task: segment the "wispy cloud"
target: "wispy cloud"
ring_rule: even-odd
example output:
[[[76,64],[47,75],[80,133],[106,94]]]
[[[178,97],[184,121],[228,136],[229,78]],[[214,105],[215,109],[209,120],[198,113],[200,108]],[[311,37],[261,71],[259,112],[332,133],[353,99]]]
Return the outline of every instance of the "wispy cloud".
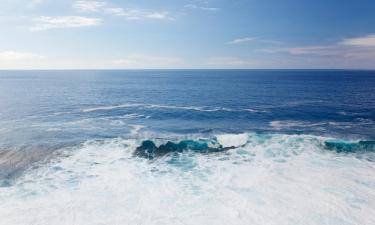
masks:
[[[254,37],[245,37],[243,38],[238,38],[233,40],[227,43],[230,44],[237,44],[253,41],[257,39]]]
[[[331,55],[336,52],[333,46],[304,46],[302,47],[295,47],[275,48],[268,48],[259,50],[262,52],[269,53],[287,53],[293,55]]]
[[[95,12],[99,11],[108,4],[106,2],[98,1],[77,1],[72,5],[74,6],[72,7],[81,12]]]
[[[287,53],[291,55],[305,55],[328,56],[333,56],[348,57],[361,55],[361,57],[371,55],[372,57],[375,53],[375,35],[366,35],[368,36],[353,38],[347,38],[332,44],[325,45],[290,47],[277,47],[261,49],[260,52],[271,53]]]
[[[220,8],[214,7],[212,7],[200,6],[196,4],[188,4],[184,6],[185,8],[197,10],[212,11],[212,12],[220,10]]]
[[[130,55],[121,59],[113,60],[112,63],[116,68],[127,68],[131,69],[148,68],[177,68],[183,64],[183,59],[179,58],[180,57],[162,56],[149,55],[141,54],[133,54],[135,55]]]
[[[58,28],[72,28],[85,27],[96,26],[101,25],[102,21],[100,18],[93,18],[77,16],[63,16],[53,17],[43,16],[33,19],[34,24],[35,25],[30,28],[31,31],[39,31]]]
[[[249,42],[253,42],[259,44],[279,45],[280,45],[284,44],[283,43],[279,41],[275,40],[266,39],[261,37],[242,37],[240,38],[236,38],[228,42],[227,44],[232,44],[232,45],[245,43]]]
[[[8,51],[3,51],[1,52],[0,53],[0,60],[9,61],[26,60],[35,59],[39,59],[44,58],[44,57],[38,54],[33,53],[29,52]]]
[[[125,18],[129,20],[136,20],[147,19],[160,20],[169,19],[169,11],[161,11],[142,9],[131,8],[127,9],[120,7],[114,6],[108,2],[100,1],[77,1],[73,4],[73,8],[80,12],[84,12],[89,13],[97,12],[104,13],[116,16],[120,16]]]
[[[324,45],[299,46],[297,47],[276,47],[261,49],[257,51],[270,54],[275,54],[283,57],[286,59],[292,59],[293,61],[292,65],[302,64],[306,69],[312,65],[319,65],[328,67],[351,68],[355,68],[359,66],[365,68],[373,68],[375,61],[375,35],[368,35],[363,37],[351,38],[347,38],[330,44]]]
[[[104,12],[110,14],[123,17],[129,20],[154,19],[159,20],[168,19],[168,14],[170,14],[166,11],[152,11],[136,9],[132,9],[126,10],[122,8],[103,8]]]
[[[366,47],[375,47],[375,35],[373,34],[374,35],[369,35],[361,37],[351,38],[344,39],[340,44],[345,45],[351,46]]]

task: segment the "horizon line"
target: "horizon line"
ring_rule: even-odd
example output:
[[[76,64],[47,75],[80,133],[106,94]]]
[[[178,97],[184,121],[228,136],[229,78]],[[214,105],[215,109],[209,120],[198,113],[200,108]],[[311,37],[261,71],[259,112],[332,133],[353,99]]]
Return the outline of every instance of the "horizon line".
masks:
[[[0,69],[0,71],[158,71],[156,70],[163,71],[161,70],[168,71],[179,70],[183,71],[194,70],[265,70],[272,71],[280,70],[299,71],[303,70],[320,71],[375,71],[375,67],[374,69],[360,68],[145,68],[129,69],[131,68],[126,69],[102,68],[91,69],[87,68],[81,69],[68,68],[66,69]]]

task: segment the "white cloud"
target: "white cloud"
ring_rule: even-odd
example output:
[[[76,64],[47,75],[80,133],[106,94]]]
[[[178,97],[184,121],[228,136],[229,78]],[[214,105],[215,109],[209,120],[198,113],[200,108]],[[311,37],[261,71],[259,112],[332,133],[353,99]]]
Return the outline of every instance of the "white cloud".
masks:
[[[246,37],[244,38],[238,38],[233,40],[228,43],[231,44],[238,44],[246,42],[248,42],[256,40],[256,38],[254,37]]]
[[[249,42],[253,42],[267,44],[275,45],[279,45],[284,44],[281,42],[276,40],[262,39],[264,38],[254,37],[245,37],[241,38],[237,38],[227,43],[230,44],[239,44]]]
[[[125,10],[124,9],[119,7],[114,7],[116,8],[106,8],[102,10],[106,13],[107,13],[119,16],[121,16],[125,14]]]
[[[108,4],[106,2],[98,1],[77,1],[73,4],[73,8],[74,8],[81,12],[96,12],[100,10],[105,6]]]
[[[152,13],[147,13],[146,12],[145,17],[153,19],[165,19],[167,18],[167,14],[169,13],[166,12],[150,12]]]
[[[340,44],[349,46],[366,47],[375,47],[375,35],[366,35],[368,36],[353,38],[348,38],[343,40]]]
[[[367,56],[374,56],[375,52],[375,44],[375,35],[366,35],[368,36],[353,38],[347,38],[332,44],[319,46],[319,45],[313,46],[288,47],[280,48],[281,47],[273,48],[269,48],[258,50],[266,53],[287,53],[291,55],[305,55],[328,56],[335,56],[340,57],[353,58],[357,57],[360,58],[364,58]]]
[[[168,19],[168,12],[164,11],[159,12],[155,11],[149,11],[145,10],[133,9],[126,10],[122,8],[116,7],[118,8],[107,8],[103,9],[105,13],[111,14],[116,16],[120,16],[130,20],[153,19],[158,20]]]
[[[375,34],[357,38],[349,38],[329,44],[325,45],[290,47],[277,47],[273,48],[259,49],[258,52],[273,54],[278,57],[282,57],[285,59],[291,60],[291,63],[288,63],[289,67],[314,68],[374,68],[375,58]],[[266,57],[272,57],[271,55]]]
[[[307,54],[322,55],[332,55],[333,51],[331,50],[333,50],[331,46],[309,46],[305,47],[300,47],[290,48],[286,49],[287,52],[293,55],[303,55]]]
[[[287,53],[293,55],[332,55],[332,54],[337,52],[333,46],[306,46],[302,47],[298,47],[280,48],[268,48],[259,50],[262,52],[269,53]]]
[[[34,59],[40,59],[44,57],[38,54],[27,52],[8,51],[2,51],[4,52],[0,52],[0,60],[7,61],[27,60]]]
[[[210,11],[216,11],[220,10],[220,8],[212,7],[200,7],[201,10]]]
[[[96,26],[101,25],[102,21],[101,19],[97,18],[92,18],[77,16],[67,16],[53,17],[44,16],[33,19],[34,25],[35,26],[32,26],[30,30],[33,31],[39,31],[57,28],[74,28],[83,27]]]
[[[178,68],[183,64],[183,60],[181,58],[177,57],[172,57],[160,56],[150,55],[134,54],[136,55],[131,55],[121,59],[119,59],[112,61],[112,64],[117,68],[127,68],[131,69],[150,68]]]
[[[102,1],[77,1],[73,4],[73,8],[80,12],[86,12],[90,13],[97,12],[109,14],[116,16],[120,16],[125,18],[129,20],[137,20],[146,19],[159,20],[168,19],[168,11],[157,11],[142,9],[125,9],[121,7],[113,7],[110,3]]]
[[[195,11],[195,9],[207,11],[216,11],[220,10],[220,8],[214,7],[209,7],[201,6],[194,4],[188,4],[183,7],[190,9],[194,9]]]

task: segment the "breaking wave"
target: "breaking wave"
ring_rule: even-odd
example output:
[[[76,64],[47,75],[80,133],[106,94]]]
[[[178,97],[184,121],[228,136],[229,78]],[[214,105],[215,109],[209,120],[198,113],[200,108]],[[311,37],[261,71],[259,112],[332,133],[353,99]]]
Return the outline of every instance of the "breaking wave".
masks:
[[[120,138],[92,140],[76,146],[65,148],[55,152],[53,159],[33,165],[11,186],[0,188],[0,224],[177,224],[361,224],[373,224],[375,219],[375,178],[372,173],[375,168],[374,159],[375,141],[346,141],[310,135],[294,135],[246,133],[244,134],[225,134],[201,138],[180,137],[172,138],[127,139]]]

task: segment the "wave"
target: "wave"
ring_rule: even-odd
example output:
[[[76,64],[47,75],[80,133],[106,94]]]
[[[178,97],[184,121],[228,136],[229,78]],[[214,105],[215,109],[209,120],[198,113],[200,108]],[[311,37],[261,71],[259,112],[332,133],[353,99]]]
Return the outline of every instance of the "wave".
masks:
[[[125,104],[109,106],[102,106],[90,108],[83,109],[80,111],[85,112],[87,113],[90,112],[105,110],[111,110],[121,108],[136,107],[144,105],[142,104],[138,104],[132,103],[134,104]]]
[[[144,114],[132,113],[128,113],[130,114],[125,114],[118,116],[110,116],[102,118],[104,119],[110,119],[108,120],[112,119],[119,120],[117,119],[129,120],[134,119],[145,118],[147,119],[151,117],[149,116],[145,116]]]
[[[344,153],[367,152],[371,152],[375,151],[375,141],[365,141],[351,142],[339,141],[332,140],[328,141],[325,141],[325,145],[326,149],[331,150],[333,150],[339,153],[344,152]]]
[[[259,113],[263,113],[267,112],[266,110],[256,109],[247,108],[243,109],[235,109],[223,107],[219,107],[197,106],[179,106],[171,105],[151,104],[147,104],[134,103],[130,104],[125,104],[109,106],[102,106],[90,108],[82,109],[81,112],[87,113],[91,112],[100,111],[110,110],[124,108],[130,108],[139,107],[149,109],[157,108],[160,109],[171,109],[184,110],[188,110],[206,112],[216,112],[220,111],[231,112],[246,112]]]
[[[247,138],[245,135],[241,134],[239,135],[220,135],[212,139],[208,139],[206,140],[202,139],[198,140],[183,140],[177,143],[169,141],[165,144],[161,144],[160,146],[156,146],[154,142],[150,140],[143,141],[141,145],[137,147],[133,154],[134,156],[146,158],[151,159],[164,156],[171,153],[181,153],[185,151],[190,151],[205,154],[213,153],[222,152],[237,148],[245,145]]]
[[[257,136],[255,140],[249,140],[249,134],[239,134],[235,135],[231,134],[226,134],[222,135],[218,135],[213,138],[192,140],[191,139],[176,141],[168,141],[158,146],[151,140],[144,140],[141,145],[137,147],[133,153],[134,156],[152,159],[164,156],[168,154],[180,153],[187,151],[204,154],[223,152],[239,148],[245,148],[249,145],[254,145],[251,147],[255,148],[260,147],[257,145],[263,145],[262,141],[266,141],[270,139],[277,139],[273,136],[265,137]],[[375,152],[375,141],[347,141],[310,136],[298,136],[301,138],[306,138],[306,140],[301,140],[301,144],[310,138],[315,141],[315,148],[319,149],[322,151],[334,151],[338,153],[360,153]],[[291,135],[283,137],[288,139],[294,137]],[[281,142],[285,142],[287,140],[278,140]],[[293,147],[297,143],[291,143]],[[284,147],[289,148],[289,145]]]
[[[368,112],[354,112],[342,111],[338,111],[337,113],[338,115],[347,116],[362,116],[367,115]]]
[[[130,132],[132,136],[135,136],[139,134],[139,131],[145,128],[145,126],[141,125],[131,125],[131,129],[132,128]]]
[[[305,151],[330,152],[350,154],[360,154],[365,155],[365,159],[371,161],[375,160],[375,154],[368,153],[375,153],[375,141],[369,140],[348,141],[311,135],[262,134],[256,133],[226,134],[220,134],[209,137],[200,137],[196,135],[188,137],[182,136],[173,138],[167,137],[147,138],[147,135],[155,135],[147,132],[140,134],[140,132],[146,126],[138,125],[129,125],[131,137],[123,140],[135,143],[132,147],[131,156],[149,159],[153,159],[187,152],[197,154],[224,153],[229,152],[234,149],[246,149],[246,151],[258,151],[263,154],[280,155],[286,155],[300,153]],[[27,152],[23,151],[12,150],[0,151],[0,165],[4,166],[3,171],[16,171],[18,174],[22,168],[26,168],[28,162],[36,162],[58,149],[55,146],[53,151],[48,151],[46,146],[38,147],[30,147],[34,151],[28,150]],[[35,151],[42,154],[37,157],[33,154],[29,154],[30,157],[24,157],[24,163],[19,156]],[[9,177],[14,173],[10,172],[7,174],[0,176],[0,178]],[[17,167],[17,165],[8,162],[16,162],[23,167]],[[44,151],[36,151],[39,148]],[[92,141],[88,141],[85,143],[92,143]],[[14,155],[14,159],[9,157]],[[118,141],[117,138],[112,140]],[[102,140],[107,142],[107,139]]]
[[[354,126],[364,126],[373,125],[374,123],[375,122],[371,119],[365,118],[355,118],[353,122],[340,121],[340,122],[333,121],[311,122],[307,121],[291,120],[277,120],[269,122],[269,126],[274,130],[291,129],[295,129],[314,128],[321,128],[325,126],[329,126],[339,128],[345,129],[349,129],[353,127]]]
[[[49,224],[205,224],[209,223],[222,224],[289,224],[292,217],[295,224],[372,224],[375,218],[372,213],[375,205],[375,178],[372,173],[375,169],[374,156],[374,142],[361,140],[346,141],[310,135],[263,134],[255,133],[221,134],[208,137],[173,137],[138,139],[130,139],[118,138],[91,140],[81,144],[56,151],[51,159],[37,164],[30,168],[10,186],[0,188],[0,224]],[[154,158],[140,157],[135,154],[140,145],[149,149],[167,149],[167,153]],[[355,150],[341,151],[341,145],[349,145]],[[285,207],[286,203],[294,207]]]
[[[260,109],[256,109],[247,108],[243,109],[240,111],[245,111],[255,113],[265,113],[269,112],[269,111],[262,109],[264,110]]]
[[[269,124],[273,129],[278,130],[294,128],[300,128],[313,127],[325,125],[328,123],[322,122],[314,123],[310,122],[293,120],[286,120],[282,121],[276,120],[278,121],[271,121]]]

